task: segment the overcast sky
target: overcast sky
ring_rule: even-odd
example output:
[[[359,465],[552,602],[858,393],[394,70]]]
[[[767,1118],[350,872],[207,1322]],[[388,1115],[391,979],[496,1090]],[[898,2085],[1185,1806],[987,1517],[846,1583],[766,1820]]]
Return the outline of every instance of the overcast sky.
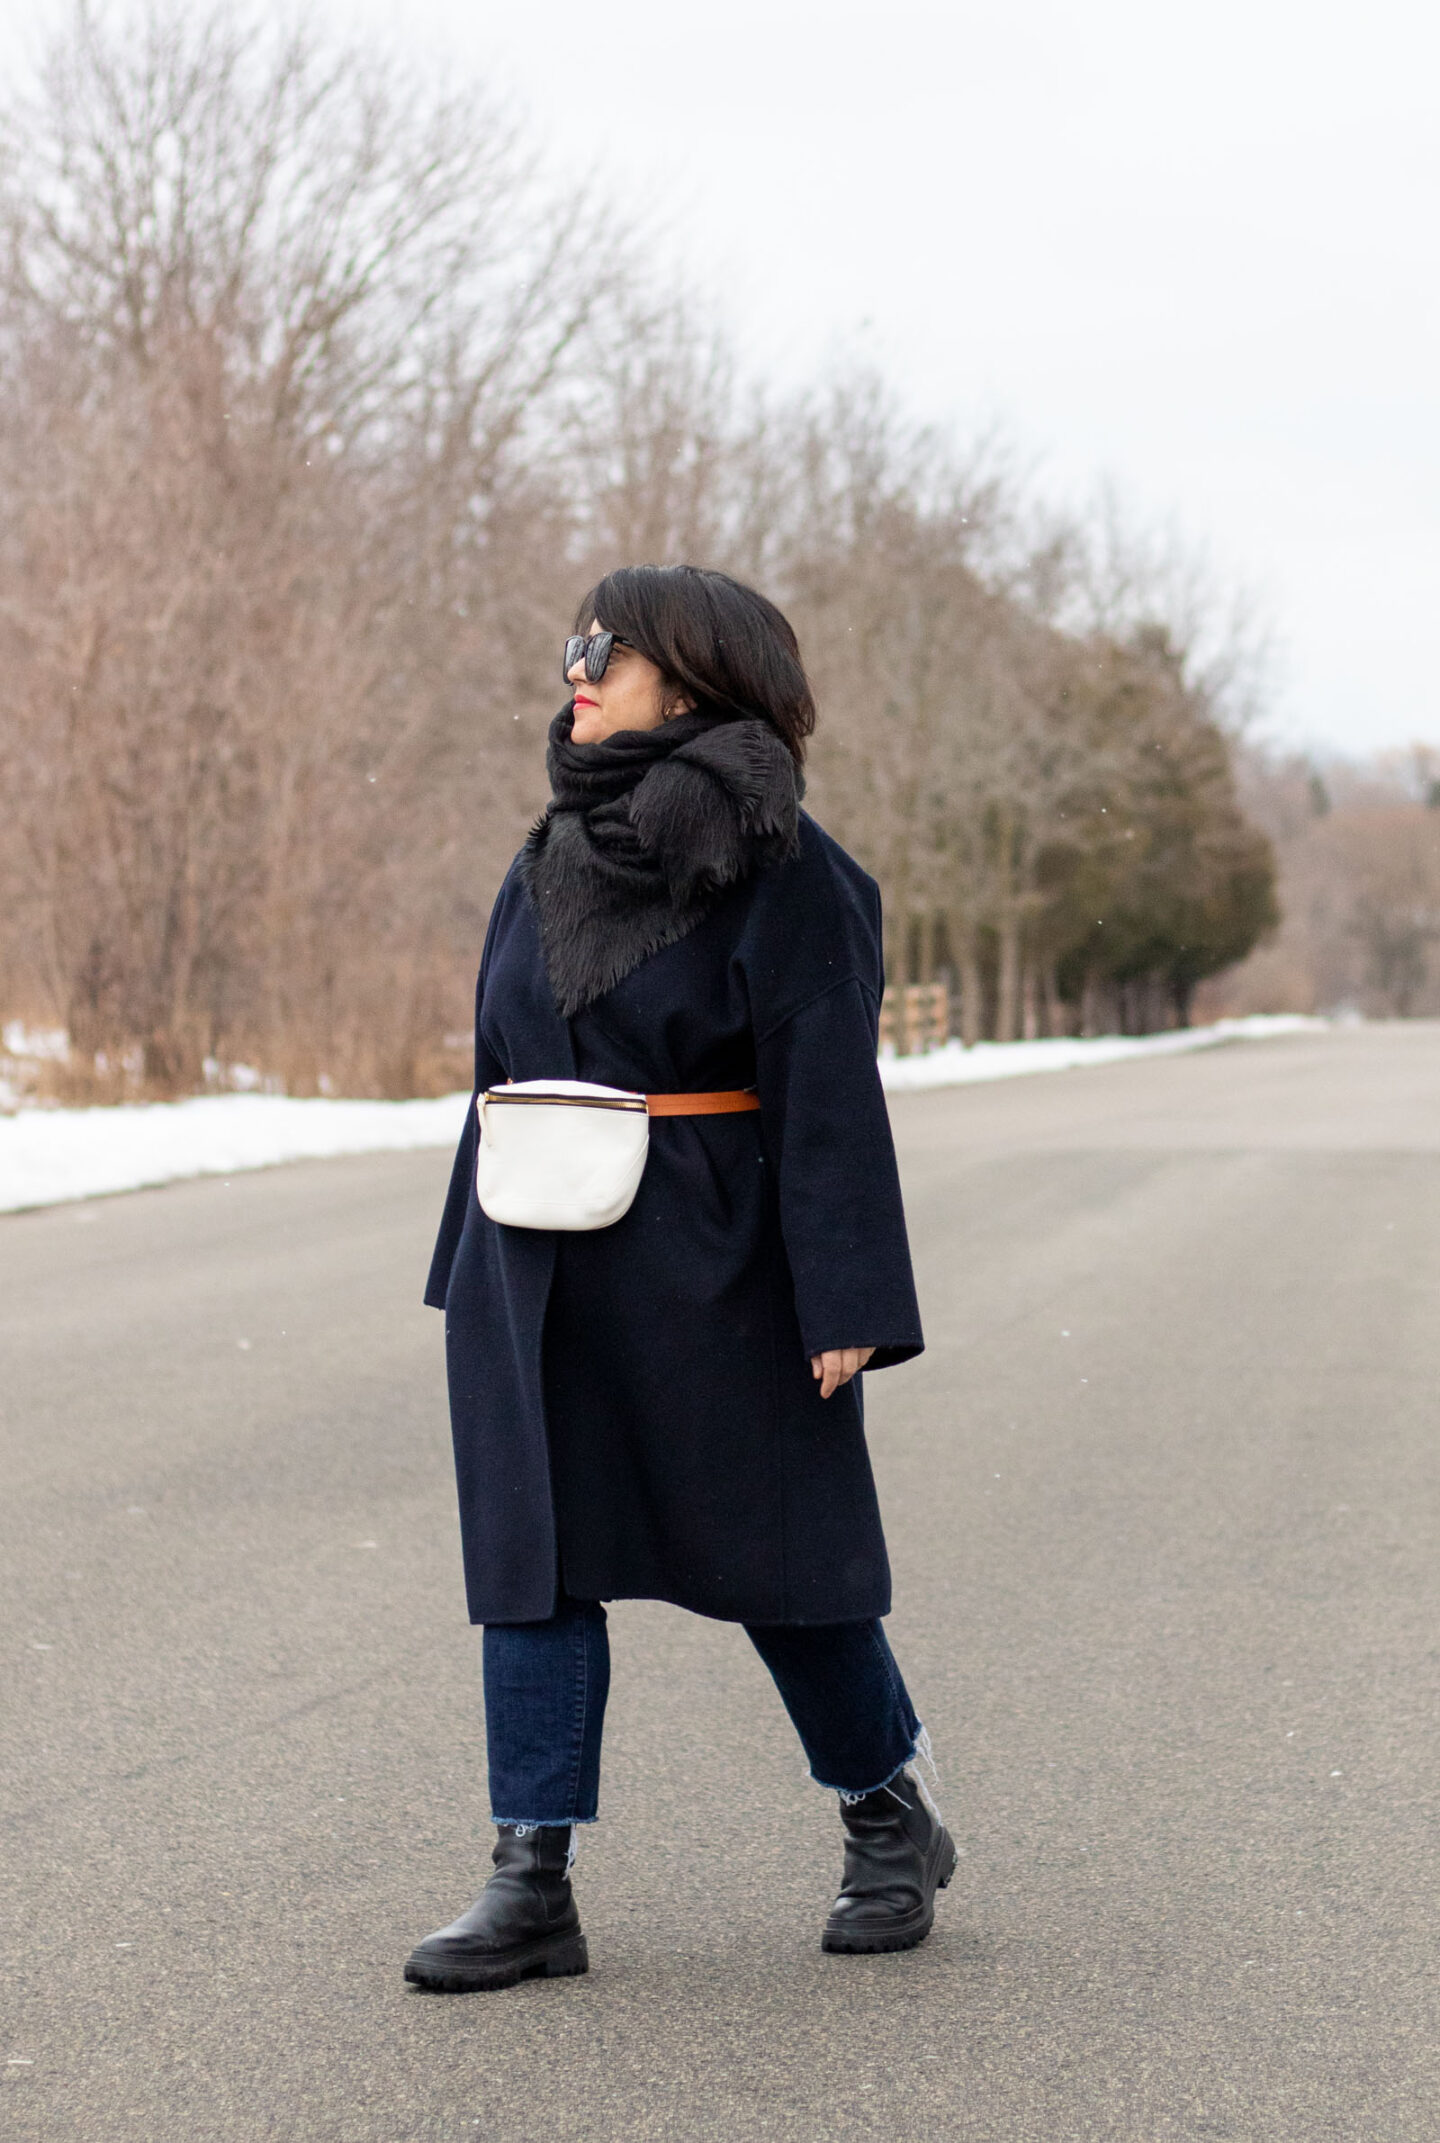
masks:
[[[1351,750],[1440,736],[1435,660],[1440,602],[1440,11],[1421,0],[1189,0],[700,0],[332,0],[347,20],[375,16],[419,51],[436,45],[522,100],[560,164],[612,173],[616,191],[664,217],[691,271],[717,290],[749,354],[787,381],[811,376],[839,349],[858,347],[882,362],[916,412],[970,433],[998,417],[1057,493],[1073,497],[1108,475],[1141,517],[1175,518],[1226,574],[1255,586],[1278,629],[1282,733]]]
[[[611,193],[661,224],[686,273],[714,294],[751,361],[788,385],[812,378],[839,353],[858,351],[881,364],[917,415],[951,424],[962,439],[998,420],[1055,496],[1074,500],[1108,477],[1140,520],[1175,520],[1225,577],[1253,587],[1277,631],[1278,735],[1351,751],[1440,737],[1434,650],[1440,618],[1440,8],[1423,0],[833,0],[319,0],[348,29],[372,22],[422,63],[435,56],[504,90],[566,173],[601,170]]]

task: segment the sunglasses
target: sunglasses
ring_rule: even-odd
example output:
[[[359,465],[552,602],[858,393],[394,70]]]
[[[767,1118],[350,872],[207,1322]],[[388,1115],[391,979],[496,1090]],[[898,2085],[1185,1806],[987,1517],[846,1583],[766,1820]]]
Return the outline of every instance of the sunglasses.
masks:
[[[603,678],[615,646],[630,646],[623,638],[609,631],[601,631],[589,636],[573,635],[565,640],[562,673],[568,683],[570,670],[583,659],[586,679],[591,682],[598,682]]]

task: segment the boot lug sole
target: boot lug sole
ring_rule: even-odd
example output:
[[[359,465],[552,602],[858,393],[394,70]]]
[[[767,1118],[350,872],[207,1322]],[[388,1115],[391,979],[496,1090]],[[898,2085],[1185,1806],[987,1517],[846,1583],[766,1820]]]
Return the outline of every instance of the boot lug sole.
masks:
[[[878,1930],[871,1934],[840,1935],[827,1928],[822,1937],[821,1948],[826,1954],[843,1955],[887,1954],[908,1951],[923,1943],[932,1930],[934,1916],[932,1907],[924,1916],[920,1924],[913,1927],[897,1927],[888,1931]]]
[[[404,1967],[404,1979],[408,1983],[432,1992],[459,1993],[502,1990],[532,1978],[578,1976],[588,1972],[588,1947],[583,1933],[539,1938],[505,1955],[467,1963],[462,1960],[431,1960],[413,1954]]]

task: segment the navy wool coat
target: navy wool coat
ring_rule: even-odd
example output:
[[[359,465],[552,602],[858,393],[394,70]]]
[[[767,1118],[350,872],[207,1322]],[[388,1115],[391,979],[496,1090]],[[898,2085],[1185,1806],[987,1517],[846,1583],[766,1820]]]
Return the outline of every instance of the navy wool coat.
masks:
[[[512,867],[491,916],[476,998],[476,1090],[512,1079],[577,1078],[650,1093],[756,1087],[759,1113],[652,1119],[648,1164],[629,1213],[606,1230],[566,1234],[495,1225],[478,1207],[474,1178],[477,1126],[473,1106],[458,1152],[425,1298],[443,1311],[469,1611],[474,1622],[515,1623],[549,1617],[561,1586],[574,1598],[660,1598],[713,1617],[763,1624],[820,1624],[882,1616],[889,1608],[889,1567],[864,1434],[858,1378],[822,1402],[808,1357],[831,1347],[874,1345],[873,1370],[917,1355],[922,1345],[892,1139],[875,1057],[882,974],[878,888],[803,812],[797,853],[731,887],[692,932],[654,954],[567,1022],[559,1016],[545,972],[534,906],[518,867]]]

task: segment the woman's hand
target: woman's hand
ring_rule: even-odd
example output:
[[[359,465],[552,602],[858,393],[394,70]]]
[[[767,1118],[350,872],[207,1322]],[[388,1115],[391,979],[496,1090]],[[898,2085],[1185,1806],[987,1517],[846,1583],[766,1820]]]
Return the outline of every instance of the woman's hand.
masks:
[[[828,1350],[811,1357],[812,1374],[821,1382],[821,1397],[826,1400],[864,1368],[875,1351],[873,1347],[851,1347]]]

